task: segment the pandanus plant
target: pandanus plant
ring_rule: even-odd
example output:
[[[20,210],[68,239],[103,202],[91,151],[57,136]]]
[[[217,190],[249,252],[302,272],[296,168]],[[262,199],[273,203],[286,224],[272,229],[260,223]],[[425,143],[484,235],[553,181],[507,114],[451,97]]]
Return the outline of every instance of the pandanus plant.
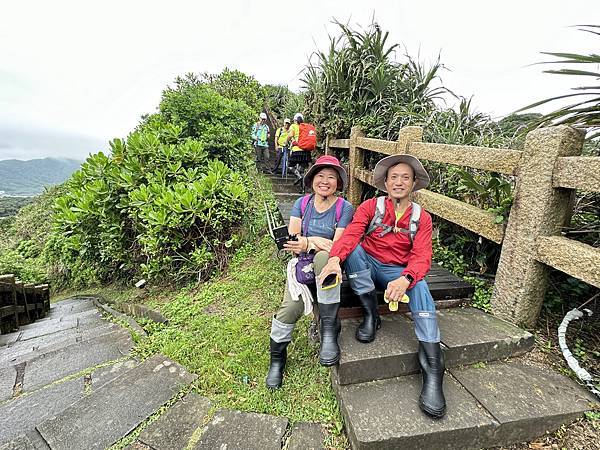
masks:
[[[388,44],[389,32],[383,32],[375,22],[361,31],[353,30],[347,25],[334,21],[341,31],[339,36],[331,37],[327,50],[313,53],[305,70],[303,80],[306,91],[305,109],[310,119],[322,126],[322,131],[340,136],[349,134],[352,125],[360,123],[369,135],[391,139],[396,139],[399,128],[411,123],[422,123],[427,115],[435,108],[434,101],[448,91],[443,87],[436,85],[439,70],[442,66],[439,60],[428,68],[408,56],[405,63],[396,62],[393,58],[399,48],[399,44]]]
[[[544,70],[545,73],[564,75],[589,77],[591,84],[572,88],[574,92],[553,97],[536,102],[521,109],[521,111],[531,109],[552,102],[563,99],[577,99],[577,102],[557,109],[541,117],[534,125],[541,126],[567,124],[587,128],[587,138],[591,140],[600,136],[600,72],[588,69],[589,65],[597,67],[600,63],[600,54],[593,53],[588,55],[574,53],[552,52],[542,52],[543,54],[559,58],[555,61],[545,61],[538,64],[564,64],[571,66],[558,69]],[[600,37],[600,25],[580,25],[580,30]]]

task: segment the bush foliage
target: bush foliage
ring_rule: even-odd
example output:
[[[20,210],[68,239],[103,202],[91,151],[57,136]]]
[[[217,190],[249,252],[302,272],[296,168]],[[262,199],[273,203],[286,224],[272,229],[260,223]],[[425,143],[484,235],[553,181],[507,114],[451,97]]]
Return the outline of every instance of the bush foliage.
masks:
[[[164,90],[158,113],[148,116],[126,140],[116,139],[110,143],[111,154],[100,153],[90,156],[66,184],[67,192],[55,201],[55,231],[47,247],[53,278],[64,284],[81,285],[112,280],[123,275],[139,275],[158,281],[169,280],[204,279],[216,268],[222,268],[228,258],[228,249],[236,246],[244,237],[256,208],[248,208],[247,203],[256,184],[251,182],[248,171],[252,165],[252,154],[248,136],[256,112],[242,99],[236,99],[232,90],[227,99],[193,74],[175,80],[175,85]],[[238,95],[247,95],[243,89]]]

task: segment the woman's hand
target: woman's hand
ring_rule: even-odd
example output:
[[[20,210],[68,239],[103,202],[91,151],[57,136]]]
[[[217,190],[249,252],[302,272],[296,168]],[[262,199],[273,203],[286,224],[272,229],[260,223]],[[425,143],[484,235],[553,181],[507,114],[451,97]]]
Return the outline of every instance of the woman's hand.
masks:
[[[406,278],[402,276],[388,283],[387,288],[384,294],[386,299],[390,301],[401,301],[401,300],[411,282]]]
[[[286,250],[297,254],[306,251],[308,247],[308,238],[303,236],[297,236],[297,240],[291,240],[286,242],[283,246],[285,251]]]
[[[332,240],[320,237],[314,237],[314,236],[310,238],[310,242],[315,248],[316,246],[316,250],[323,250],[327,252],[330,252],[331,248],[332,248],[333,242]]]
[[[319,275],[318,280],[319,285],[321,285],[326,277],[331,274],[337,274],[340,281],[342,278],[342,273],[340,263],[340,259],[337,257],[331,257],[321,271]]]

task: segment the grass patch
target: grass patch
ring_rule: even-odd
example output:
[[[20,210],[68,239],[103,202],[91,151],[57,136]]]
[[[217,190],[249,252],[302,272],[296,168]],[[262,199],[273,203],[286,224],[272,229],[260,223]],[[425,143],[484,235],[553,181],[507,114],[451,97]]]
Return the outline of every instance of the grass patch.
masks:
[[[280,304],[284,287],[284,265],[274,257],[274,246],[268,238],[255,245],[247,245],[237,252],[227,272],[213,280],[198,286],[191,286],[175,292],[162,292],[160,296],[149,295],[143,303],[161,311],[169,320],[169,325],[141,321],[150,337],[138,344],[134,352],[143,358],[159,351],[200,376],[194,384],[194,390],[210,399],[216,407],[284,416],[293,424],[300,421],[320,422],[329,432],[328,443],[333,448],[347,448],[347,442],[342,431],[343,424],[329,377],[329,370],[318,364],[318,348],[308,338],[309,316],[300,320],[288,350],[288,361],[283,389],[273,392],[267,389],[264,382],[269,362],[269,335],[272,314]]]

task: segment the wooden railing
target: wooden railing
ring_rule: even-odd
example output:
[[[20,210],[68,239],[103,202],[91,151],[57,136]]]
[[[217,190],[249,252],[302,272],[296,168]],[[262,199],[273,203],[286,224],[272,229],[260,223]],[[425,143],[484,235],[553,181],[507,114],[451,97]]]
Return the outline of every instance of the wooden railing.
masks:
[[[37,285],[25,283],[16,279],[14,275],[10,274],[8,275],[0,275],[0,323],[2,332],[7,332],[16,331],[21,325],[25,325],[45,316],[50,307],[50,289],[48,284],[43,284]]]
[[[482,147],[431,143],[422,142],[422,129],[418,127],[406,127],[400,130],[398,141],[388,141],[366,137],[359,127],[353,127],[349,139],[327,138],[326,152],[336,149],[348,149],[350,162],[348,199],[355,205],[359,204],[364,184],[373,186],[373,173],[364,167],[364,151],[372,151],[386,155],[409,154],[421,159],[513,175],[517,177],[513,204],[506,227],[495,222],[495,214],[464,202],[424,189],[414,194],[414,199],[430,213],[454,223],[502,245],[501,257],[495,281],[492,305],[493,313],[519,325],[532,326],[536,321],[546,289],[548,268],[553,267],[594,286],[600,287],[600,249],[560,236],[561,229],[568,224],[571,216],[575,189],[600,193],[600,157],[580,157],[583,141],[583,132],[566,126],[559,126],[532,131],[528,134],[523,151]]]

